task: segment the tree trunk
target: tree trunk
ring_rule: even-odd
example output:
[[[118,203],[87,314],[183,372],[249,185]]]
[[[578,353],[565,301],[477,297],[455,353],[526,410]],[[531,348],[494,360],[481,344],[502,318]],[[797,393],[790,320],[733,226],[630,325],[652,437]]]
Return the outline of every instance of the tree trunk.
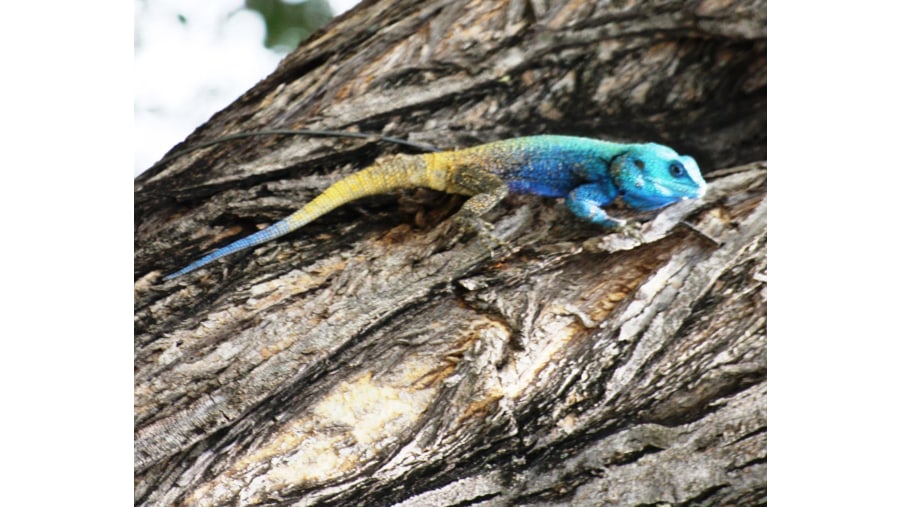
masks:
[[[692,1],[600,2],[595,1],[370,1],[337,19],[286,58],[275,72],[191,135],[177,150],[232,133],[275,128],[357,129],[453,148],[522,135],[556,133],[620,140],[661,142],[696,157],[711,185],[708,196],[644,215],[617,209],[615,215],[645,220],[642,242],[577,221],[559,201],[513,195],[487,217],[511,251],[488,250],[478,239],[455,235],[448,219],[463,199],[425,190],[367,198],[337,210],[294,233],[166,283],[160,276],[290,213],[335,181],[402,147],[377,141],[273,136],[229,141],[173,158],[142,175],[135,182],[135,503],[142,505],[753,505],[766,503],[766,2]]]

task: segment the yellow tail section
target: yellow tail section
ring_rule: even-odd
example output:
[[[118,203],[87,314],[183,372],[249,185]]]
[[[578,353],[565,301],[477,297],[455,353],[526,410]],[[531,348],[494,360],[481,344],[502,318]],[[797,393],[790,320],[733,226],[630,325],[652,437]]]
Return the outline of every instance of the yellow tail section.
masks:
[[[422,156],[398,155],[375,162],[372,166],[352,174],[332,185],[296,212],[284,219],[289,226],[290,230],[294,230],[347,203],[362,197],[380,194],[399,189],[425,187],[443,191],[446,187],[446,178],[439,175],[430,175],[429,162]]]

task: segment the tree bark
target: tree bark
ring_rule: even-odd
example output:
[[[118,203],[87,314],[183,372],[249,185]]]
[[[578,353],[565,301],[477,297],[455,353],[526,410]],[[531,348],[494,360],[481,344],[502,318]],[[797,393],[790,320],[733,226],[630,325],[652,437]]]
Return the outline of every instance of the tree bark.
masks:
[[[708,196],[649,214],[615,210],[616,215],[644,220],[642,241],[577,222],[559,201],[513,195],[487,217],[510,251],[490,251],[476,238],[456,236],[448,220],[463,199],[425,190],[368,198],[344,207],[294,233],[167,283],[160,276],[292,212],[339,178],[370,165],[378,156],[407,149],[373,140],[266,136],[218,144],[160,163],[135,181],[135,503],[142,505],[751,505],[766,504],[766,2],[694,1],[600,2],[596,1],[370,1],[335,20],[283,60],[277,70],[187,138],[174,151],[229,134],[275,128],[356,129],[454,148],[539,132],[661,142],[697,157],[711,186]]]

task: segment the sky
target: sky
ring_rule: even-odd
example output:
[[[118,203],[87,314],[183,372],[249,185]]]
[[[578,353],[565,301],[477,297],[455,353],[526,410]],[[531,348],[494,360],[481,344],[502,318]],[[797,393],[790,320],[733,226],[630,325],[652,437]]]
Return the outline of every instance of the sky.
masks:
[[[283,56],[267,49],[262,45],[265,29],[261,15],[243,8],[244,0],[221,0],[214,2],[154,0],[135,2],[134,59],[134,112],[135,134],[134,177],[146,170],[169,150],[212,116],[273,71]],[[331,0],[332,12],[337,15],[351,8],[358,0]]]

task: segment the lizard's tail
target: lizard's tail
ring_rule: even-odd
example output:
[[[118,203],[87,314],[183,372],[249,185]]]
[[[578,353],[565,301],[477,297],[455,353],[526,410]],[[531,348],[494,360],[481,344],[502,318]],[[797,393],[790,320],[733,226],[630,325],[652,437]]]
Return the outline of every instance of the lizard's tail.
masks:
[[[438,190],[445,190],[446,182],[440,171],[428,171],[425,158],[421,156],[400,155],[378,161],[370,167],[350,175],[332,185],[296,212],[269,227],[212,252],[178,271],[163,277],[166,281],[195,270],[232,253],[252,247],[282,236],[300,228],[321,216],[349,202],[359,198],[383,193],[402,188],[429,187]]]

